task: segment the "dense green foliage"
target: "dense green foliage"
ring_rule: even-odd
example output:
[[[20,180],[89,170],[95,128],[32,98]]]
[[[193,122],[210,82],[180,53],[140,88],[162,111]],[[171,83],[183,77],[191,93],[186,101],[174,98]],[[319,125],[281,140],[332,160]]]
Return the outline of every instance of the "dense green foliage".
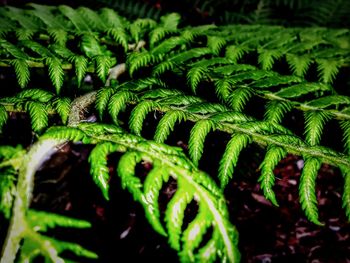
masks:
[[[256,144],[267,150],[260,167],[262,173],[259,179],[264,196],[274,204],[278,205],[273,189],[275,178],[273,171],[276,166],[288,153],[301,156],[305,162],[299,185],[301,207],[309,220],[318,225],[323,225],[318,217],[315,187],[317,174],[323,162],[338,167],[344,176],[343,208],[350,220],[350,98],[346,95],[350,79],[341,77],[342,72],[349,69],[350,55],[350,33],[349,29],[311,28],[285,28],[280,26],[246,25],[179,27],[180,16],[174,12],[161,17],[159,22],[147,18],[130,21],[107,8],[94,11],[85,7],[74,9],[64,5],[53,7],[31,4],[25,9],[6,7],[0,8],[0,67],[13,69],[18,83],[16,87],[8,87],[10,95],[0,97],[0,126],[5,130],[9,114],[15,112],[29,114],[32,129],[38,136],[37,141],[25,151],[20,147],[1,146],[0,210],[11,221],[0,262],[9,262],[17,258],[26,263],[41,254],[51,262],[61,262],[60,252],[70,250],[81,256],[95,258],[95,254],[77,245],[61,241],[41,235],[50,227],[59,226],[83,228],[90,225],[85,222],[48,214],[29,209],[34,174],[47,157],[68,141],[95,145],[89,157],[91,176],[105,198],[109,199],[109,172],[106,157],[115,152],[123,153],[117,164],[117,173],[123,185],[144,208],[146,217],[156,232],[167,237],[170,246],[178,252],[181,261],[206,261],[238,262],[240,257],[237,249],[238,235],[231,223],[225,202],[224,190],[231,180],[242,150],[250,144]],[[209,175],[199,170],[207,136],[214,131],[220,131],[230,136],[219,164],[217,175]],[[186,122],[193,122],[188,141],[188,157],[181,149],[165,144],[177,125]],[[158,204],[159,191],[170,177],[177,181],[177,191],[168,204],[163,219]],[[331,121],[338,124],[343,133],[337,138],[343,149],[323,145],[325,125]],[[287,128],[283,121],[295,112],[304,117],[304,133],[301,137],[295,127]],[[32,85],[31,78],[35,70],[43,70],[51,82],[51,87],[39,88]],[[143,135],[147,116],[155,112],[159,115],[154,133],[150,137]],[[183,229],[185,209],[193,200],[198,204],[198,211],[194,219]],[[143,182],[136,176],[135,167],[142,162],[150,163],[152,167]],[[249,111],[249,103],[260,100],[264,114],[255,114]],[[99,85],[87,91],[83,81],[89,73]],[[99,120],[89,124],[84,116],[91,105]],[[52,116],[59,116],[61,126],[52,126],[49,121]]]

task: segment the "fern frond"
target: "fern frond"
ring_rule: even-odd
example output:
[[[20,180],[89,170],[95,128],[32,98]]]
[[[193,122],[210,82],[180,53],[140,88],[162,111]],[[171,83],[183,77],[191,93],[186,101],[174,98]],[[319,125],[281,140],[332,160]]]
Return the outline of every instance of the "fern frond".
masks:
[[[259,63],[264,70],[268,70],[272,69],[274,61],[280,58],[283,54],[278,49],[270,50],[264,49],[260,49],[262,50],[258,50],[259,55],[258,60]]]
[[[309,220],[317,225],[323,225],[318,219],[318,211],[317,206],[316,191],[315,187],[317,175],[319,170],[321,166],[321,162],[318,159],[314,158],[307,157],[304,163],[304,167],[301,175],[299,187],[299,193],[301,206]]]
[[[117,150],[117,146],[111,143],[106,142],[104,143],[98,144],[92,151],[90,154],[89,159],[90,165],[91,167],[90,172],[96,185],[100,188],[105,199],[109,200],[109,193],[108,195],[109,187],[108,181],[109,179],[109,172],[107,164],[107,156]]]
[[[48,57],[50,58],[46,58],[46,63],[48,66],[50,79],[51,79],[56,89],[56,93],[59,94],[60,92],[60,90],[63,84],[64,76],[64,72],[62,68],[62,64],[60,60],[54,57],[52,58]]]
[[[286,57],[287,63],[288,63],[290,68],[294,74],[301,77],[305,76],[306,73],[312,61],[310,56],[308,55],[304,55],[300,56],[292,54],[287,54]]]
[[[48,230],[57,226],[61,227],[80,228],[87,228],[91,227],[90,223],[82,220],[75,219],[40,211],[29,210],[27,215],[28,227],[27,231],[24,235],[23,245],[20,252],[20,260],[26,261],[30,260],[34,260],[40,255],[41,255],[54,262],[59,262],[63,261],[63,258],[59,256],[62,252],[67,251],[73,252],[76,256],[94,259],[98,258],[96,254],[76,244],[57,240],[41,234],[40,232],[47,232]]]
[[[213,122],[209,120],[202,120],[197,122],[194,126],[191,131],[189,142],[189,154],[193,162],[197,167],[200,159],[203,153],[205,139],[207,135],[211,130],[215,128],[215,126]]]
[[[342,172],[342,173],[344,177],[344,186],[342,200],[342,206],[345,210],[346,215],[349,221],[350,217],[350,174],[349,169],[344,169],[343,167]]]
[[[339,71],[339,69],[342,65],[343,64],[342,61],[333,60],[325,59],[317,59],[317,65],[318,65],[317,69],[319,74],[319,78],[325,83],[332,83]]]
[[[108,109],[109,113],[113,120],[116,125],[118,122],[118,116],[119,112],[125,109],[126,103],[134,98],[134,94],[132,92],[128,91],[122,91],[113,95],[110,99],[108,103]],[[101,96],[103,95],[100,95],[101,102],[103,102],[102,104],[103,106],[105,102]]]
[[[226,50],[225,57],[231,61],[233,62],[231,63],[237,63],[237,61],[243,57],[243,55],[249,52],[249,48],[247,46],[239,45],[231,45],[226,48]]]
[[[219,54],[221,50],[225,45],[226,44],[226,40],[224,38],[220,37],[212,36],[208,36],[207,45],[210,50],[211,50],[214,55],[219,55]]]
[[[157,107],[157,103],[153,101],[148,100],[144,100],[139,103],[132,111],[130,115],[129,124],[130,130],[135,134],[139,136],[141,136],[141,134],[143,123],[148,113],[152,111]]]
[[[21,88],[23,88],[28,84],[30,77],[29,65],[28,64],[26,61],[26,60],[19,59],[15,59],[10,62],[14,67],[16,74],[17,79],[19,84]]]
[[[109,70],[113,65],[115,62],[108,56],[103,55],[99,55],[95,57],[94,58],[96,64],[97,72],[97,73],[100,79],[104,82],[106,82],[106,77],[108,76]]]
[[[330,117],[327,113],[320,111],[308,111],[304,113],[305,117],[305,128],[306,140],[311,146],[316,145],[320,143],[321,139],[322,132],[323,132],[326,121],[330,119]]]
[[[0,132],[1,132],[8,119],[8,114],[5,107],[2,105],[0,105]]]
[[[231,93],[227,99],[228,103],[233,110],[236,111],[242,111],[244,107],[248,101],[251,97],[253,92],[249,89],[251,88],[244,87],[241,87],[237,88],[232,92]]]
[[[190,69],[187,74],[187,79],[189,84],[191,88],[193,93],[196,94],[196,89],[202,78],[203,79],[205,77],[206,69],[201,67],[194,67]]]
[[[60,116],[63,124],[66,124],[68,119],[69,114],[71,109],[71,101],[70,99],[66,97],[67,98],[56,98],[52,103],[53,106],[57,112]]]
[[[89,32],[90,30],[90,28],[84,19],[79,14],[77,11],[70,7],[65,5],[60,5],[58,8],[61,13],[69,19],[72,24],[73,24],[76,30],[83,32]]]
[[[278,206],[278,205],[274,192],[272,188],[274,185],[275,180],[274,169],[281,159],[282,160],[287,154],[287,153],[283,148],[274,146],[269,146],[267,150],[267,152],[263,161],[260,167],[261,169],[261,175],[258,180],[261,184],[261,189],[263,189],[264,194],[267,199],[271,201],[274,205]]]
[[[235,167],[238,161],[239,153],[249,144],[251,140],[250,136],[243,134],[234,134],[230,140],[227,145],[223,156],[220,162],[218,174],[219,182],[220,180],[220,185],[222,189],[225,188],[229,181],[232,177],[234,171],[234,167]]]
[[[11,215],[11,211],[14,198],[16,194],[16,190],[15,183],[16,180],[15,175],[15,171],[11,168],[2,168],[0,172],[0,210],[3,215],[6,219],[9,219]]]
[[[264,118],[265,120],[276,123],[281,123],[284,116],[287,113],[292,109],[292,105],[288,102],[284,101],[271,101],[267,103]]]
[[[106,108],[111,97],[115,92],[115,90],[114,88],[106,87],[108,88],[104,88],[100,89],[97,93],[96,100],[96,108],[99,114],[99,118],[101,119],[103,118],[103,114]]]
[[[171,111],[166,113],[160,121],[156,129],[155,135],[154,136],[154,140],[157,142],[164,142],[167,138],[171,131],[173,131],[176,123],[177,122],[184,120],[186,120],[186,116],[183,112],[179,111]]]
[[[74,61],[75,70],[77,78],[78,84],[78,86],[81,86],[81,83],[83,79],[85,76],[87,69],[88,63],[87,59],[83,56],[74,56],[70,59]],[[101,75],[105,73],[103,72],[102,72]]]
[[[48,126],[48,114],[45,106],[43,103],[32,101],[25,103],[25,110],[29,112],[31,119],[31,124],[34,131],[39,132],[41,131]]]

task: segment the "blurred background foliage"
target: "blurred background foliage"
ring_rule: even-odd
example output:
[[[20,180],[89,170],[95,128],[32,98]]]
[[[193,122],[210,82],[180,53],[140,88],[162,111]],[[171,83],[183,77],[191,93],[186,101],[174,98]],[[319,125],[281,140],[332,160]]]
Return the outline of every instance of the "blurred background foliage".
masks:
[[[72,6],[79,6],[83,5],[92,8],[97,8],[103,6],[111,7],[120,13],[120,15],[133,19],[140,17],[146,17],[156,19],[162,15],[171,12],[179,12],[182,16],[184,25],[194,25],[211,23],[220,24],[230,24],[234,23],[245,24],[268,24],[290,26],[317,26],[339,28],[343,27],[350,28],[350,0],[247,0],[243,1],[237,0],[182,0],[178,1],[160,0],[83,0],[77,0],[73,1],[63,0],[42,0],[36,1],[14,0],[1,0],[1,4],[7,4],[17,6],[22,6],[30,2],[34,2],[42,4],[53,5],[66,4]]]

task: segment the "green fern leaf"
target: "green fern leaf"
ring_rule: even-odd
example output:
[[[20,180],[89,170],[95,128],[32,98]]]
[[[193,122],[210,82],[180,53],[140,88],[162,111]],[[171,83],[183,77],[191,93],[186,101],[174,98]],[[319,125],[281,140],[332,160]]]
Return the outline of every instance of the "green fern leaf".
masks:
[[[349,169],[344,168],[340,170],[342,170],[342,173],[344,177],[344,186],[343,195],[342,199],[343,203],[342,207],[345,209],[346,215],[349,221],[350,219],[350,173]]]
[[[350,98],[346,96],[336,95],[332,95],[328,96],[324,96],[310,101],[306,103],[309,106],[321,109],[327,108],[331,106],[333,106],[337,107],[342,104],[349,105],[350,105]]]
[[[48,126],[48,114],[45,106],[43,103],[32,101],[25,103],[25,110],[28,111],[31,118],[31,123],[33,130],[37,132],[41,132],[42,130]]]
[[[308,82],[310,83],[305,83],[293,85],[289,87],[283,89],[275,93],[274,94],[274,95],[285,98],[297,98],[307,94],[319,91],[325,91],[332,92],[332,88],[329,85],[321,83],[314,83]]]
[[[148,220],[156,231],[165,237],[167,235],[163,226],[160,220],[160,212],[159,208],[158,201],[159,194],[164,183],[168,182],[169,176],[168,171],[155,163],[153,163],[153,167],[147,176],[144,183],[144,196],[143,200],[144,200],[143,204],[145,209],[146,216]]]
[[[234,171],[234,167],[236,166],[240,152],[250,143],[250,136],[243,134],[234,134],[228,143],[222,158],[220,162],[218,176],[220,183],[221,188],[223,189],[227,185],[229,181],[232,177]]]
[[[81,83],[83,79],[85,76],[87,69],[88,63],[87,59],[83,56],[75,56],[71,59],[75,62],[74,63],[76,75],[77,76],[78,86],[81,86]]]
[[[106,27],[106,25],[102,19],[100,17],[97,12],[95,12],[89,8],[85,7],[80,7],[75,11],[82,17],[86,20],[90,28],[97,31],[105,31]]]
[[[14,198],[16,194],[15,178],[13,169],[9,168],[7,169],[2,169],[0,173],[0,210],[3,215],[6,219],[9,219],[11,215],[12,206]]]
[[[100,16],[107,25],[110,25],[111,28],[118,28],[123,27],[125,26],[123,25],[128,23],[113,10],[109,8],[103,8],[101,9],[100,10]]]
[[[100,188],[105,199],[109,201],[109,193],[108,195],[109,187],[109,170],[107,164],[107,156],[112,153],[116,151],[117,149],[116,145],[112,143],[105,142],[97,145],[90,154],[89,159],[90,167],[90,172],[96,185]]]
[[[320,143],[321,139],[322,131],[323,133],[325,123],[330,119],[330,116],[326,113],[322,111],[308,111],[304,113],[305,117],[305,128],[306,140],[311,146],[317,145]]]
[[[196,89],[202,78],[203,79],[205,77],[206,73],[207,72],[205,68],[201,67],[194,67],[190,69],[187,74],[187,79],[189,84],[191,88],[193,93],[196,94]]]
[[[133,110],[130,115],[129,124],[130,130],[135,134],[139,136],[141,136],[142,127],[145,119],[146,119],[147,114],[154,110],[157,106],[157,103],[153,101],[148,100],[144,100],[139,103]]]
[[[119,27],[117,28],[111,28],[108,30],[108,34],[111,35],[112,38],[124,48],[124,52],[127,52],[128,48],[128,37],[124,29],[124,28]]]
[[[218,80],[214,83],[215,85],[215,89],[216,93],[220,100],[225,101],[227,101],[228,98],[232,87],[233,83],[230,79],[223,78]]]
[[[215,127],[213,122],[209,120],[201,120],[196,123],[192,129],[190,134],[189,145],[189,154],[193,162],[197,167],[200,159],[203,153],[205,139],[208,133]]]
[[[24,90],[17,94],[16,97],[17,98],[25,100],[34,100],[43,103],[48,103],[51,99],[55,98],[54,97],[53,93],[44,90],[36,89],[26,89],[28,90]]]
[[[112,96],[109,101],[108,105],[108,109],[109,113],[113,120],[115,124],[118,124],[118,116],[119,112],[124,110],[126,106],[126,103],[134,99],[135,99],[135,97],[133,93],[129,91],[120,91]],[[100,95],[100,99],[104,101],[106,100],[103,98],[101,98],[102,95]]]
[[[282,120],[286,113],[292,110],[292,106],[289,102],[283,101],[271,101],[267,103],[265,112],[264,119],[268,121],[280,124],[282,121]]]
[[[8,119],[8,114],[5,107],[2,105],[0,105],[0,132],[1,132]]]
[[[46,58],[46,64],[48,65],[49,73],[50,78],[52,82],[56,89],[56,93],[59,94],[62,86],[63,84],[64,76],[64,72],[62,68],[62,63],[58,58],[54,57],[50,57]]]
[[[258,50],[259,55],[258,57],[258,61],[262,68],[262,69],[267,70],[268,70],[272,69],[274,61],[280,58],[283,54],[277,49],[269,50],[265,49],[262,49]]]
[[[109,70],[115,62],[108,56],[103,55],[99,55],[99,56],[94,57],[95,63],[96,63],[97,73],[100,79],[104,82],[106,82],[106,77],[108,76]]]
[[[225,46],[226,42],[225,38],[214,36],[208,36],[207,47],[208,45],[208,47],[214,55],[219,55],[220,52],[223,47]]]
[[[286,57],[287,62],[289,66],[293,73],[294,74],[301,77],[304,77],[312,61],[310,56],[308,55],[303,55],[299,56],[294,54],[287,54]]]
[[[261,175],[258,180],[261,184],[261,189],[263,189],[264,194],[267,199],[271,201],[274,205],[278,206],[278,205],[274,192],[272,188],[274,186],[275,178],[274,173],[274,169],[281,159],[282,160],[287,154],[287,153],[283,148],[275,146],[269,146],[267,152],[263,161],[260,167],[261,169]]]
[[[193,198],[192,194],[193,190],[186,191],[186,187],[182,187],[177,190],[172,198],[168,204],[165,216],[166,225],[168,230],[169,236],[169,243],[172,248],[176,250],[180,250],[180,242],[181,238],[180,238],[182,231],[182,226],[187,205],[191,202]],[[181,184],[181,181],[178,180],[178,184]]]
[[[183,120],[186,120],[186,116],[182,111],[178,111],[174,110],[175,111],[170,111],[165,114],[160,121],[156,129],[154,140],[157,142],[163,142],[166,140],[170,133],[174,129],[176,122],[179,122]]]
[[[50,139],[65,140],[69,141],[76,142],[90,143],[90,140],[83,131],[79,130],[75,128],[67,127],[50,127],[41,138],[44,139]]]
[[[208,214],[202,211],[200,206],[200,210],[196,218],[190,223],[185,231],[184,231],[182,239],[183,243],[183,250],[180,255],[180,258],[181,262],[196,262],[194,252],[196,248],[200,245],[200,243],[203,239],[204,234],[208,231],[207,230],[210,226],[210,218],[208,218]],[[209,262],[211,261],[207,261],[205,262]]]
[[[117,170],[118,175],[121,179],[123,189],[127,188],[128,190],[136,201],[141,201],[142,199],[142,193],[141,189],[142,187],[141,180],[137,177],[135,175],[135,170],[136,164],[140,162],[142,158],[140,154],[136,152],[126,152],[121,158],[118,165]]]
[[[107,87],[108,88],[104,88],[100,89],[97,93],[96,102],[96,108],[99,114],[99,118],[102,120],[103,119],[103,115],[107,107],[109,101],[111,97],[115,92],[115,90],[116,89]]]
[[[238,87],[240,88],[236,88],[233,92],[232,91],[228,98],[228,102],[231,108],[235,111],[242,111],[244,107],[248,101],[251,97],[252,96],[252,92],[250,88],[244,87]]]
[[[60,116],[63,124],[66,124],[70,113],[71,107],[71,99],[70,99],[66,97],[64,98],[56,98],[52,103],[55,109]]]
[[[315,183],[317,177],[318,171],[321,167],[321,163],[318,159],[309,157],[305,159],[304,167],[301,175],[299,187],[299,193],[301,206],[305,213],[308,219],[312,222],[318,225],[323,225],[318,219],[318,214],[316,194]]]
[[[68,6],[64,5],[60,5],[58,8],[61,13],[68,18],[77,30],[83,32],[89,32],[90,30],[90,28],[86,22],[78,12],[72,8]]]
[[[341,120],[340,125],[343,131],[343,140],[345,153],[349,155],[350,153],[350,121],[346,120],[347,121],[342,121]]]
[[[249,52],[249,48],[247,46],[239,45],[231,45],[226,48],[226,50],[225,57],[234,63],[238,63],[236,62],[243,57],[243,55]]]
[[[318,65],[317,69],[319,73],[319,79],[325,83],[332,83],[339,71],[339,69],[342,65],[342,61],[326,59],[318,59],[316,60]]]
[[[15,70],[18,83],[22,89],[23,88],[26,87],[27,83],[28,84],[30,77],[29,65],[28,64],[26,61],[26,60],[19,59],[15,59],[10,61],[11,65],[13,65]]]

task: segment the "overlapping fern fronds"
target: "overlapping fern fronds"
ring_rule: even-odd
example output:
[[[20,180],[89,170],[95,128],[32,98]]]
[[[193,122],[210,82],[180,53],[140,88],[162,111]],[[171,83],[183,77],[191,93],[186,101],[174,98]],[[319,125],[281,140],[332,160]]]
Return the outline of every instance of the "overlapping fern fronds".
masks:
[[[12,67],[23,91],[18,92],[14,88],[11,96],[0,99],[0,127],[6,125],[9,112],[26,112],[30,117],[33,131],[44,135],[25,153],[23,149],[0,148],[1,172],[1,210],[8,219],[13,210],[12,222],[23,223],[27,230],[19,234],[10,230],[18,245],[23,238],[22,261],[32,260],[41,252],[48,259],[59,263],[61,251],[68,249],[89,257],[96,257],[93,253],[71,244],[60,242],[37,233],[52,225],[62,226],[70,220],[55,216],[48,216],[50,222],[44,220],[40,226],[35,222],[47,216],[39,212],[28,210],[30,199],[30,184],[19,178],[31,179],[40,165],[40,158],[59,144],[70,141],[96,145],[89,157],[91,176],[105,198],[109,198],[109,171],[106,157],[118,151],[122,155],[116,168],[122,184],[145,209],[145,214],[155,231],[167,237],[172,248],[178,251],[181,261],[235,261],[239,258],[236,229],[230,224],[223,193],[232,178],[243,149],[254,143],[266,148],[266,154],[260,166],[261,174],[259,181],[266,198],[278,205],[273,189],[275,178],[273,171],[277,164],[289,153],[301,156],[305,163],[299,186],[301,206],[309,220],[319,225],[315,189],[317,173],[323,163],[339,167],[344,177],[343,207],[350,218],[350,158],[350,97],[339,93],[335,84],[341,73],[350,66],[350,31],[346,29],[308,28],[285,28],[278,26],[244,25],[218,26],[211,25],[181,28],[179,15],[174,13],[162,17],[159,22],[147,18],[129,21],[107,7],[96,11],[83,7],[75,9],[64,5],[53,7],[30,4],[27,8],[1,7],[0,40],[0,67]],[[73,70],[78,88],[88,72],[96,74],[106,86],[90,93],[88,107],[60,95],[68,70]],[[207,136],[214,131],[222,131],[230,136],[219,164],[219,168],[214,180],[199,170]],[[178,124],[187,121],[193,124],[188,141],[188,153],[191,162],[181,150],[164,144]],[[339,123],[343,133],[338,139],[343,141],[343,151],[321,146],[326,123],[335,120]],[[55,90],[56,94],[40,89],[25,89],[31,78],[31,68],[45,68]],[[177,190],[166,208],[165,217],[161,219],[158,201],[161,188],[168,182],[170,177],[177,181]],[[293,111],[301,112],[304,117],[304,137],[296,136],[297,130],[284,127],[284,121]],[[142,137],[147,116],[155,112],[161,114],[151,141]],[[79,123],[80,115],[88,111],[92,102],[101,120],[115,124]],[[185,209],[193,200],[199,205],[196,217],[183,229]],[[263,117],[248,115],[247,104],[258,98],[265,108]],[[137,177],[135,167],[144,162],[152,164],[144,182]],[[50,115],[59,115],[64,126],[48,128]],[[87,227],[87,222],[74,221],[66,226]],[[19,179],[16,188],[27,187],[24,192],[14,190],[17,172]],[[127,123],[131,134],[127,133],[118,126]],[[8,251],[15,257],[16,248],[11,248],[10,241]],[[113,81],[118,74],[124,74],[123,80]],[[84,92],[64,90],[65,95]],[[78,115],[78,122],[70,120],[72,114]],[[43,243],[48,244],[43,251],[37,251]],[[219,181],[220,187],[216,187],[215,180]],[[34,240],[35,249],[29,245]]]

